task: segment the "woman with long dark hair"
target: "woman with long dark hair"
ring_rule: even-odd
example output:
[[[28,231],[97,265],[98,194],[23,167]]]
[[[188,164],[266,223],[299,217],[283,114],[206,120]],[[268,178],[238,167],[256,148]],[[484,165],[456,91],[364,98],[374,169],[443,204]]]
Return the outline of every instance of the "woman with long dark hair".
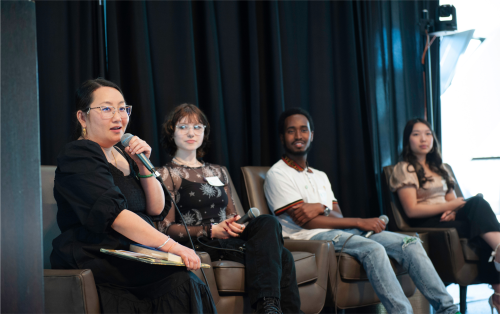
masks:
[[[173,109],[163,125],[163,135],[162,144],[173,159],[160,170],[163,180],[176,202],[188,227],[189,233],[202,250],[210,254],[212,260],[222,259],[235,261],[245,264],[245,286],[251,302],[257,313],[300,313],[300,298],[297,285],[294,260],[291,254],[284,246],[281,226],[275,217],[270,215],[262,215],[251,220],[246,227],[235,222],[239,219],[236,211],[226,167],[205,162],[201,159],[207,151],[209,141],[210,125],[204,113],[197,107],[191,104],[182,104]],[[188,239],[180,218],[172,208],[165,220],[159,224],[159,229],[174,239],[186,244]],[[211,247],[204,246],[198,242],[197,237],[203,244],[207,244]],[[221,250],[216,248],[232,249],[232,251]]]
[[[131,139],[128,147],[121,146],[120,140],[128,124],[132,108],[126,103],[119,87],[113,83],[102,79],[85,81],[76,93],[76,131],[75,140],[65,145],[58,156],[58,166],[56,170],[54,193],[58,208],[57,221],[62,233],[53,242],[51,261],[52,267],[58,269],[91,269],[96,283],[102,313],[214,313],[216,310],[208,288],[190,270],[200,269],[200,259],[193,250],[178,243],[153,227],[153,221],[163,221],[170,209],[170,202],[166,202],[163,189],[136,155],[143,152],[149,159],[151,148],[147,143],[136,136]],[[152,265],[123,259],[101,253],[100,249],[128,250],[132,243],[139,243],[181,256],[187,268],[174,266]]]
[[[471,243],[482,249],[483,254],[479,268],[481,281],[492,285],[495,292],[489,300],[491,306],[500,309],[500,273],[500,244],[500,225],[488,202],[479,196],[473,197],[466,201],[461,197],[457,198],[454,191],[455,183],[450,173],[444,168],[438,141],[428,122],[421,119],[412,119],[406,124],[403,134],[403,148],[401,156],[402,161],[395,166],[390,181],[391,191],[397,191],[400,200],[412,226],[429,227],[456,228],[459,236],[469,238]],[[488,260],[495,263],[487,263]],[[491,255],[489,249],[493,250]]]

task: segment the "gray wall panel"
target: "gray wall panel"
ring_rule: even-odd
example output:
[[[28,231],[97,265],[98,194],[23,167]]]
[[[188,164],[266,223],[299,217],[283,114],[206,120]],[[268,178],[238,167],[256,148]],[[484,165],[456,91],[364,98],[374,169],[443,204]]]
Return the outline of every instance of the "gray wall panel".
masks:
[[[37,71],[35,3],[30,1],[1,1],[1,184],[1,313],[42,313],[44,309],[43,280],[42,238],[40,159]]]

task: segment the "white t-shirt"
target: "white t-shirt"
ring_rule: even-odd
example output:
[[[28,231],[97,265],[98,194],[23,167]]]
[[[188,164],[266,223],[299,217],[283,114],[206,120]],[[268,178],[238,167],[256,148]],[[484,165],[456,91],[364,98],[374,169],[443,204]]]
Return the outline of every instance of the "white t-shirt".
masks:
[[[302,168],[289,159],[285,162],[282,158],[269,170],[266,176],[264,187],[265,193],[269,208],[275,213],[283,228],[283,236],[299,240],[309,240],[315,235],[319,233],[331,230],[332,229],[305,229],[297,225],[285,211],[296,204],[305,203],[320,203],[330,208],[336,200],[327,176],[324,172],[308,167],[311,172]]]

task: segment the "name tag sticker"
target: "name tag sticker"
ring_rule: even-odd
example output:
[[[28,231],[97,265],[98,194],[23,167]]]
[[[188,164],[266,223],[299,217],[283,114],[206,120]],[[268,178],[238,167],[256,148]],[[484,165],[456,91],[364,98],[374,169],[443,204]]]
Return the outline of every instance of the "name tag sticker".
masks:
[[[224,186],[224,183],[216,176],[212,176],[214,177],[205,177],[205,180],[212,186]]]

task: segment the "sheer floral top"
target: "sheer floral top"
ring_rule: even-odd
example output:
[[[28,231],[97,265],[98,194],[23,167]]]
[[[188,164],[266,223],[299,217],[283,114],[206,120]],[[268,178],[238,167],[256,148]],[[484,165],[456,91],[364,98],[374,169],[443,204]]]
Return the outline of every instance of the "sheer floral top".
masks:
[[[236,212],[226,168],[218,165],[205,163],[200,167],[194,168],[178,164],[174,160],[162,167],[159,171],[166,187],[174,197],[177,204],[188,227],[189,232],[192,237],[198,237],[203,235],[208,236],[210,231],[211,224],[221,222],[235,215]],[[173,205],[167,216],[158,226],[160,231],[168,235],[177,241],[182,242],[187,241],[184,226]],[[206,180],[207,177],[218,177],[224,186],[214,186],[209,184]]]
[[[432,181],[427,181],[422,188],[420,187],[417,175],[414,169],[414,167],[407,162],[399,162],[394,168],[393,173],[390,179],[390,187],[392,192],[396,192],[398,189],[406,187],[413,187],[417,189],[417,203],[428,204],[439,204],[446,203],[445,197],[448,192],[452,192],[454,190],[448,188],[446,181],[439,175],[432,176]],[[453,180],[453,177],[450,173],[450,179]]]

